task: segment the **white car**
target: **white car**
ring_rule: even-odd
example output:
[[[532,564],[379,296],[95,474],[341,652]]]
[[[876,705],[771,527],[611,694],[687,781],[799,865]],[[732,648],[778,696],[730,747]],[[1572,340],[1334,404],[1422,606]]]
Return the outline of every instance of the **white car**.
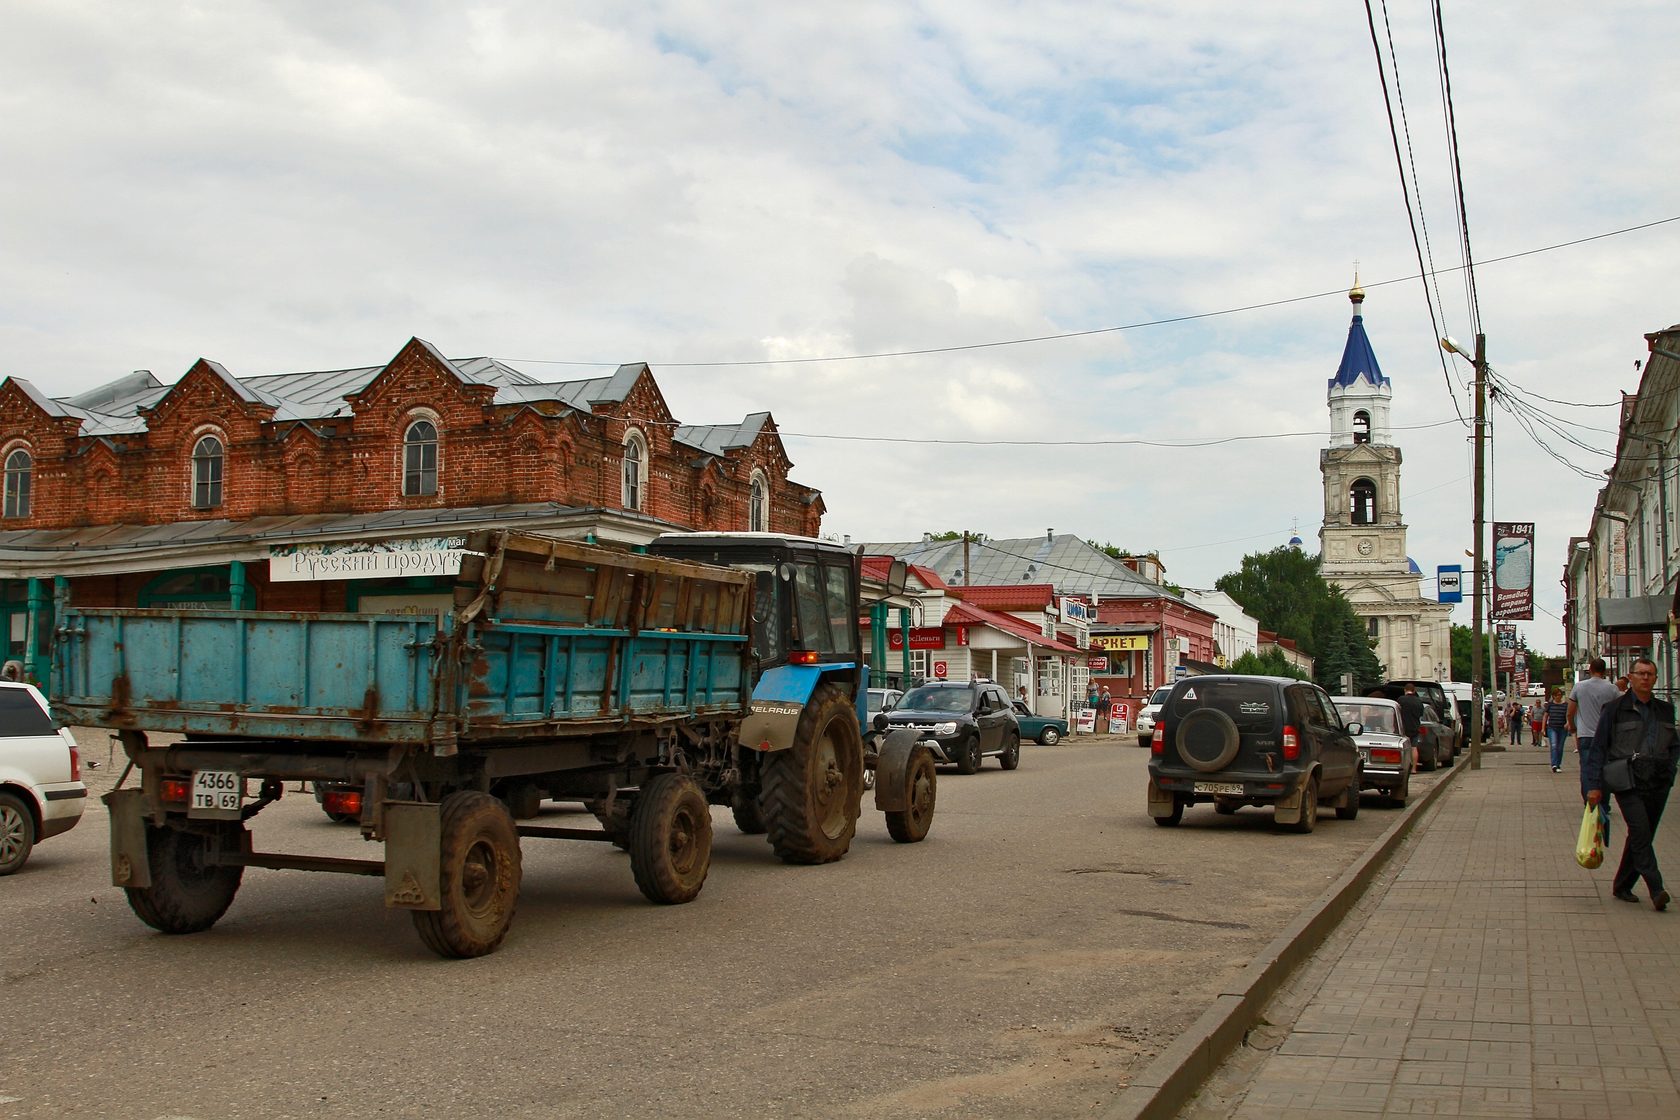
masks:
[[[1148,702],[1140,711],[1136,725],[1139,746],[1147,748],[1151,746],[1155,724],[1163,704],[1171,691],[1171,685],[1154,690]]]
[[[81,779],[78,748],[69,731],[56,726],[39,691],[26,683],[0,682],[0,877],[21,869],[38,841],[69,831],[81,818],[88,792]]]

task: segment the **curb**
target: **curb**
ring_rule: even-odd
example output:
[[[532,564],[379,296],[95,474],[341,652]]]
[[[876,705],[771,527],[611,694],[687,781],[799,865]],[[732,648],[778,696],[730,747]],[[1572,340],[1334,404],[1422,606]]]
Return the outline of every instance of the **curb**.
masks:
[[[1105,1120],[1167,1120],[1174,1118],[1259,1021],[1265,1006],[1297,967],[1311,957],[1345,916],[1425,812],[1470,765],[1467,753],[1450,771],[1402,810],[1401,815],[1355,863],[1273,939],[1229,985],[1219,991],[1211,1006],[1135,1078],[1104,1115]]]

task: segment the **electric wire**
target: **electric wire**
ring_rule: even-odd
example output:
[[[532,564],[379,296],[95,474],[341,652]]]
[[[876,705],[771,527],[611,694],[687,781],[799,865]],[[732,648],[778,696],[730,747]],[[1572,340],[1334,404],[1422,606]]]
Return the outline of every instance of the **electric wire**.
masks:
[[[1096,328],[999,340],[901,350],[804,357],[701,361],[658,361],[648,363],[663,368],[719,368],[780,366],[924,356],[1052,342],[1199,321],[1333,297],[1346,297],[1345,289],[1337,289],[1195,313]],[[1481,263],[1483,267],[1679,222],[1680,214],[1635,225],[1489,258]],[[616,361],[566,359],[498,357],[498,361],[518,364],[613,368],[623,363]],[[1367,290],[1417,281],[1425,274],[1421,273],[1360,283]],[[1464,270],[1462,265],[1439,270],[1444,273]]]
[[[1409,227],[1421,276],[1431,271],[1426,263],[1418,227],[1419,217],[1413,206],[1412,192],[1407,187],[1404,162],[1401,155],[1399,137],[1395,124],[1394,107],[1389,91],[1389,85],[1370,0],[1364,0],[1371,41],[1378,68],[1394,154],[1407,213]],[[1443,378],[1461,424],[1469,425],[1464,417],[1444,354],[1437,349]],[[1443,334],[1434,300],[1430,297],[1429,286],[1426,282],[1423,287],[1425,301],[1431,322],[1433,337],[1438,340]],[[1421,210],[1422,201],[1420,197],[1417,206]],[[1397,67],[1397,60],[1391,59],[1392,63]]]

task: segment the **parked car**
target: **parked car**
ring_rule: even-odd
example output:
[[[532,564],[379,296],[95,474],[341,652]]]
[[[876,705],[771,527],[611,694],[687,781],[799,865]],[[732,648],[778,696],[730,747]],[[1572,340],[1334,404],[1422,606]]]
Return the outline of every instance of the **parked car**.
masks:
[[[1154,731],[1162,705],[1171,691],[1171,686],[1155,689],[1140,711],[1136,726],[1139,745],[1145,748],[1151,747]]]
[[[77,744],[68,730],[56,726],[40,693],[28,683],[0,682],[0,875],[8,875],[23,867],[37,842],[69,831],[81,818],[87,799]]]
[[[1377,790],[1393,806],[1404,806],[1409,796],[1409,778],[1416,766],[1416,748],[1404,732],[1397,703],[1386,698],[1339,696],[1332,699],[1343,720],[1361,725],[1362,731],[1354,737],[1362,761],[1362,789]]]
[[[1341,819],[1356,818],[1363,779],[1354,735],[1363,729],[1356,723],[1345,726],[1326,692],[1312,683],[1286,678],[1228,675],[1188,677],[1172,686],[1158,721],[1149,759],[1148,812],[1158,826],[1179,825],[1185,807],[1211,801],[1220,814],[1234,813],[1244,805],[1272,806],[1276,823],[1304,833],[1314,831],[1321,802],[1332,805]]]
[[[1439,766],[1452,767],[1456,757],[1454,731],[1432,704],[1425,703],[1419,747],[1419,769],[1431,771]]]
[[[1467,730],[1460,727],[1456,709],[1441,682],[1431,679],[1395,679],[1365,691],[1367,695],[1378,695],[1398,700],[1407,685],[1412,685],[1425,705],[1433,707],[1437,715],[1436,723],[1445,729],[1435,752],[1435,761],[1449,766],[1460,751],[1468,745]],[[1433,769],[1433,763],[1423,768]]]
[[[1034,740],[1043,745],[1053,745],[1068,733],[1068,721],[1059,717],[1041,716],[1032,713],[1024,702],[1017,700],[1012,703],[1021,738]]]
[[[1021,734],[1011,702],[998,685],[990,681],[978,680],[963,682],[931,682],[907,691],[887,717],[889,728],[918,727],[938,762],[955,764],[960,774],[971,774],[979,770],[984,756],[996,756],[1004,770],[1015,770],[1019,764]]]
[[[872,687],[867,689],[867,717],[865,726],[871,725],[875,716],[880,713],[894,710],[904,693],[897,689]]]

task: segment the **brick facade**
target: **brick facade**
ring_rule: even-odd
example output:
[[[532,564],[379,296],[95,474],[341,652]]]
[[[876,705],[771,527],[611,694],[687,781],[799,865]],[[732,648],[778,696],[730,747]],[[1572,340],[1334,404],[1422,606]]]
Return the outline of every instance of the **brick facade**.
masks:
[[[213,362],[200,360],[172,387],[138,410],[139,428],[89,435],[86,418],[10,378],[0,383],[0,459],[21,447],[34,458],[29,516],[0,520],[0,530],[64,529],[110,525],[158,525],[209,519],[239,521],[262,516],[437,509],[534,502],[610,510],[623,509],[624,440],[634,431],[647,447],[640,512],[678,527],[709,530],[746,530],[753,477],[761,478],[768,494],[770,531],[818,536],[823,508],[819,492],[789,480],[790,462],[768,413],[745,444],[700,448],[678,440],[679,428],[647,367],[623,367],[618,375],[632,380],[623,396],[577,405],[574,382],[497,404],[498,385],[472,380],[423,341],[413,340],[326,416],[301,415],[271,394],[250,389]],[[403,494],[403,435],[418,418],[434,423],[438,432],[437,492],[422,497]],[[193,506],[193,448],[207,434],[224,447],[222,501],[206,509]]]

